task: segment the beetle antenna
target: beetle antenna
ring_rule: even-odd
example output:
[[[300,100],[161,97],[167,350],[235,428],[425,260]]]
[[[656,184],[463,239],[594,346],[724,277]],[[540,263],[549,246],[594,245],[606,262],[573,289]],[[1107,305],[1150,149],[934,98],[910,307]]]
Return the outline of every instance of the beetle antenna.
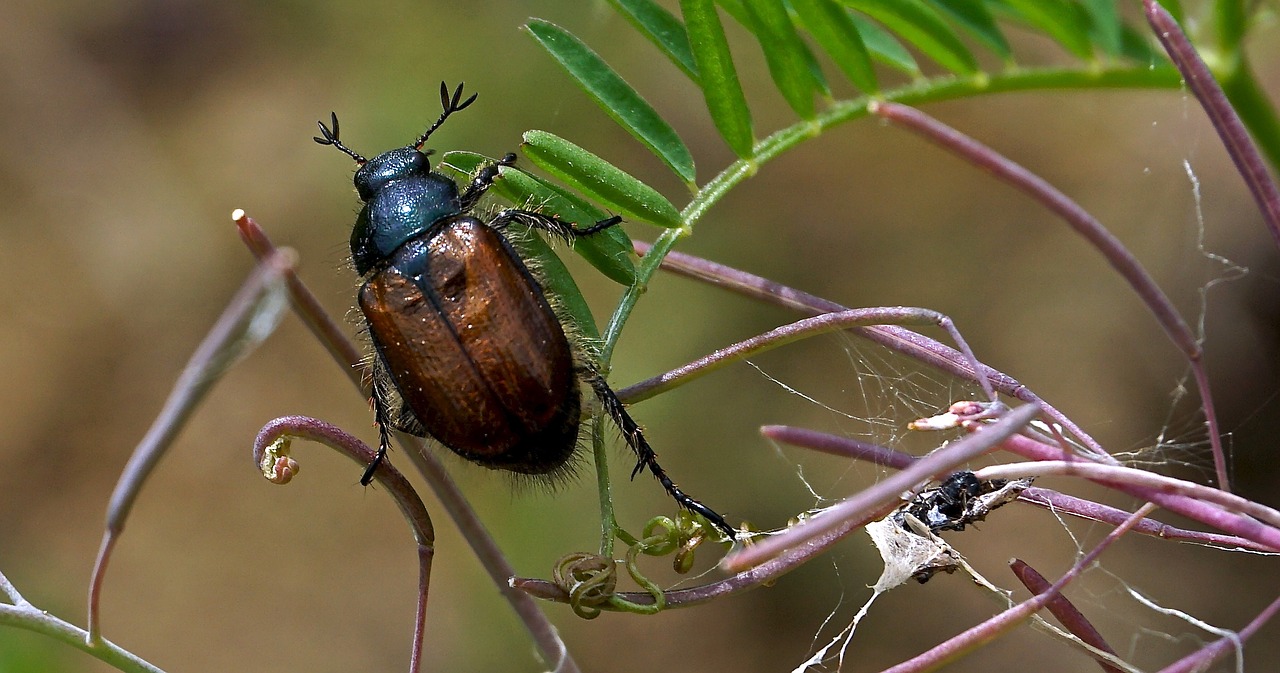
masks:
[[[461,100],[464,83],[460,83],[451,94],[446,83],[442,81],[440,89],[440,98],[443,111],[439,118],[419,137],[413,145],[414,149],[420,150],[432,133],[443,125],[447,118],[455,112],[461,111],[473,103],[479,94],[473,94],[464,101]]]
[[[331,112],[332,131],[322,122],[318,121],[317,123],[321,133],[321,137],[313,137],[314,141],[322,145],[329,145],[334,147],[351,157],[356,163],[362,166],[366,163],[366,159],[362,156],[347,147],[339,141],[339,123],[335,113]]]

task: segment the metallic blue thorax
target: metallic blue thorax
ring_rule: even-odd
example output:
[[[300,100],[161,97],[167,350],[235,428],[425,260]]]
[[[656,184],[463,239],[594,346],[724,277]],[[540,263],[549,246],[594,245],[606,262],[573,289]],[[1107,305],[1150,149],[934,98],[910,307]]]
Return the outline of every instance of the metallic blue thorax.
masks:
[[[405,147],[381,154],[361,166],[354,178],[356,188],[365,205],[359,215],[351,236],[351,254],[357,273],[365,275],[380,261],[386,259],[405,242],[427,231],[435,222],[462,213],[457,184],[448,177],[430,170],[429,160],[425,154],[411,147]]]

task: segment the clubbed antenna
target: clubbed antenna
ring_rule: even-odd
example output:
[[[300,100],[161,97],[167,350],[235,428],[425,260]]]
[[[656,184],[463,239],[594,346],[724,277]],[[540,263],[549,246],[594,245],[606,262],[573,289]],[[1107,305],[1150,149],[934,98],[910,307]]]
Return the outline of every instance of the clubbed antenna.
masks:
[[[322,145],[329,145],[334,147],[351,157],[358,164],[363,166],[366,162],[365,158],[351,150],[339,141],[339,123],[335,113],[331,112],[332,131],[322,122],[317,122],[322,137],[313,137],[314,141]]]
[[[478,94],[473,94],[464,101],[460,102],[464,84],[460,82],[451,95],[446,83],[442,81],[440,89],[441,102],[443,111],[438,120],[418,138],[413,147],[420,150],[433,132],[439,128],[452,113],[460,111],[472,104],[476,99]],[[336,141],[336,117],[335,119],[335,143]]]

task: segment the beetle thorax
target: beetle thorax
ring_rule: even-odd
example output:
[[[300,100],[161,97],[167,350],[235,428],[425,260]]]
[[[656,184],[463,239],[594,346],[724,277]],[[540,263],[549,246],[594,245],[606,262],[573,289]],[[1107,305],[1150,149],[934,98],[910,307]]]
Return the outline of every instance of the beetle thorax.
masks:
[[[433,224],[447,217],[461,214],[462,210],[457,184],[447,176],[431,170],[426,154],[411,147],[404,147],[381,154],[366,163],[357,171],[354,182],[365,205],[358,217],[350,241],[353,262],[358,273],[364,275],[388,257],[405,242],[429,230]]]

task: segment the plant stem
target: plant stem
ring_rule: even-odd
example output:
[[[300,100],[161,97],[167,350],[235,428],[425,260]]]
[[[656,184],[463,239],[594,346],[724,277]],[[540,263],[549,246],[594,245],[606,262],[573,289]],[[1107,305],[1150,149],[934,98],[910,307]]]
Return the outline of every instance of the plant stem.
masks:
[[[835,103],[812,121],[801,121],[778,131],[756,144],[752,158],[734,161],[700,189],[681,213],[682,227],[664,230],[637,269],[635,282],[622,297],[607,326],[602,349],[602,364],[606,369],[623,327],[663,259],[680,239],[692,234],[694,225],[733,188],[753,175],[764,164],[803,142],[839,125],[868,115],[868,105],[873,101],[892,101],[914,106],[940,101],[997,93],[1052,89],[1145,88],[1174,89],[1181,85],[1179,74],[1175,68],[1163,64],[1112,70],[1050,68],[1017,70],[998,75],[980,74],[970,76],[936,79],[886,92],[875,98],[864,96]]]

